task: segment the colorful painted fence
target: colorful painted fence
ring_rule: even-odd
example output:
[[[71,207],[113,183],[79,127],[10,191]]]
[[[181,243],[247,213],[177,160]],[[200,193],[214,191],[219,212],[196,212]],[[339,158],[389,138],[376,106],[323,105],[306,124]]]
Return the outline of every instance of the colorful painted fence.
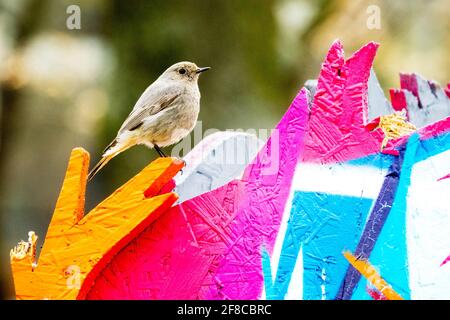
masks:
[[[191,170],[185,170],[184,178],[176,177],[180,199],[187,199],[162,212],[135,237],[128,237],[122,248],[105,262],[90,283],[83,298],[90,299],[450,299],[450,211],[450,203],[446,197],[450,192],[450,119],[444,111],[409,135],[389,140],[386,147],[382,147],[384,130],[375,124],[378,116],[388,113],[390,104],[376,88],[377,83],[371,68],[378,45],[370,42],[346,60],[341,42],[335,41],[329,51],[312,94],[308,89],[302,88],[269,139],[240,175],[237,168],[209,167],[197,160]],[[220,169],[226,176],[219,187],[209,173]],[[227,136],[224,140],[237,140],[240,148],[245,148],[250,140]],[[438,94],[439,110],[449,103],[448,97]],[[376,105],[376,101],[383,101],[383,105],[369,117],[369,106]],[[412,87],[402,86],[402,91],[407,97]],[[434,104],[429,104],[425,114],[432,113]],[[194,189],[186,188],[187,181],[192,181]],[[420,91],[410,93],[420,100]],[[405,103],[410,121],[412,112]],[[196,180],[202,183],[195,191]],[[206,174],[209,183],[203,183]],[[215,143],[215,148],[225,143]],[[434,92],[440,89],[434,84]]]

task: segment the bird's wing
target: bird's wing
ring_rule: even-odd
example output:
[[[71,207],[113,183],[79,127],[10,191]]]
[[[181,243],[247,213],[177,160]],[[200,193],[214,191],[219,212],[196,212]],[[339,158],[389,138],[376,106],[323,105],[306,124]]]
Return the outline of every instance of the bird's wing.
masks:
[[[125,131],[132,131],[138,128],[142,125],[144,119],[150,116],[154,115],[171,106],[174,102],[180,95],[180,92],[174,90],[169,92],[168,94],[162,94],[157,98],[152,101],[147,101],[142,107],[134,108],[122,125],[119,131],[119,134]]]

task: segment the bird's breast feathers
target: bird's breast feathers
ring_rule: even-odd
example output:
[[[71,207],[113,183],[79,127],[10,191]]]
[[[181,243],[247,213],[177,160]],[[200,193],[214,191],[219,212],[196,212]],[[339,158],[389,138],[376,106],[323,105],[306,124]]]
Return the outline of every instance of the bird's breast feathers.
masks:
[[[192,95],[186,94],[181,94],[173,103],[172,105],[156,114],[143,119],[143,125],[135,130],[139,132],[138,136],[139,142],[137,143],[148,145],[156,144],[161,147],[171,145],[178,142],[192,131],[196,124],[199,111],[199,99]]]

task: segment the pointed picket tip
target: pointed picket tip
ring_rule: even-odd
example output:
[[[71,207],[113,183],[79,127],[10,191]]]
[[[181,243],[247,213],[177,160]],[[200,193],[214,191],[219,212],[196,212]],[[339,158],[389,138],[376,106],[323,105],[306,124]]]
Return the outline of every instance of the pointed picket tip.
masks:
[[[90,155],[84,148],[74,148],[71,153],[65,176],[52,218],[47,233],[48,235],[45,240],[46,247],[54,247],[59,240],[59,237],[54,237],[53,235],[60,233],[76,224],[84,216],[85,200],[85,195]]]
[[[172,179],[185,164],[177,158],[160,158],[152,162],[88,213],[84,215],[85,194],[89,161],[89,153],[80,147],[72,150],[62,187],[38,261],[35,261],[37,235],[30,231],[28,242],[22,241],[11,252],[11,264],[17,299],[83,299],[99,273],[112,258],[119,251],[175,203],[178,197],[171,191],[174,185]]]
[[[305,151],[302,157],[302,161],[324,163],[341,162],[357,158],[361,156],[375,153],[380,150],[383,134],[379,130],[369,131],[366,127],[368,115],[368,82],[373,61],[379,44],[375,42],[370,42],[362,47],[345,60],[343,48],[341,41],[335,41],[330,48],[321,69],[310,115],[305,143]]]

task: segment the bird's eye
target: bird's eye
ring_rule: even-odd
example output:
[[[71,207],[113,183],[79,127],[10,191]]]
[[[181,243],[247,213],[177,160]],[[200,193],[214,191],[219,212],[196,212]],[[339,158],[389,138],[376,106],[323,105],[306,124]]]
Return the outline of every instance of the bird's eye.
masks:
[[[185,74],[186,72],[187,71],[183,68],[182,67],[179,71],[179,74]]]

